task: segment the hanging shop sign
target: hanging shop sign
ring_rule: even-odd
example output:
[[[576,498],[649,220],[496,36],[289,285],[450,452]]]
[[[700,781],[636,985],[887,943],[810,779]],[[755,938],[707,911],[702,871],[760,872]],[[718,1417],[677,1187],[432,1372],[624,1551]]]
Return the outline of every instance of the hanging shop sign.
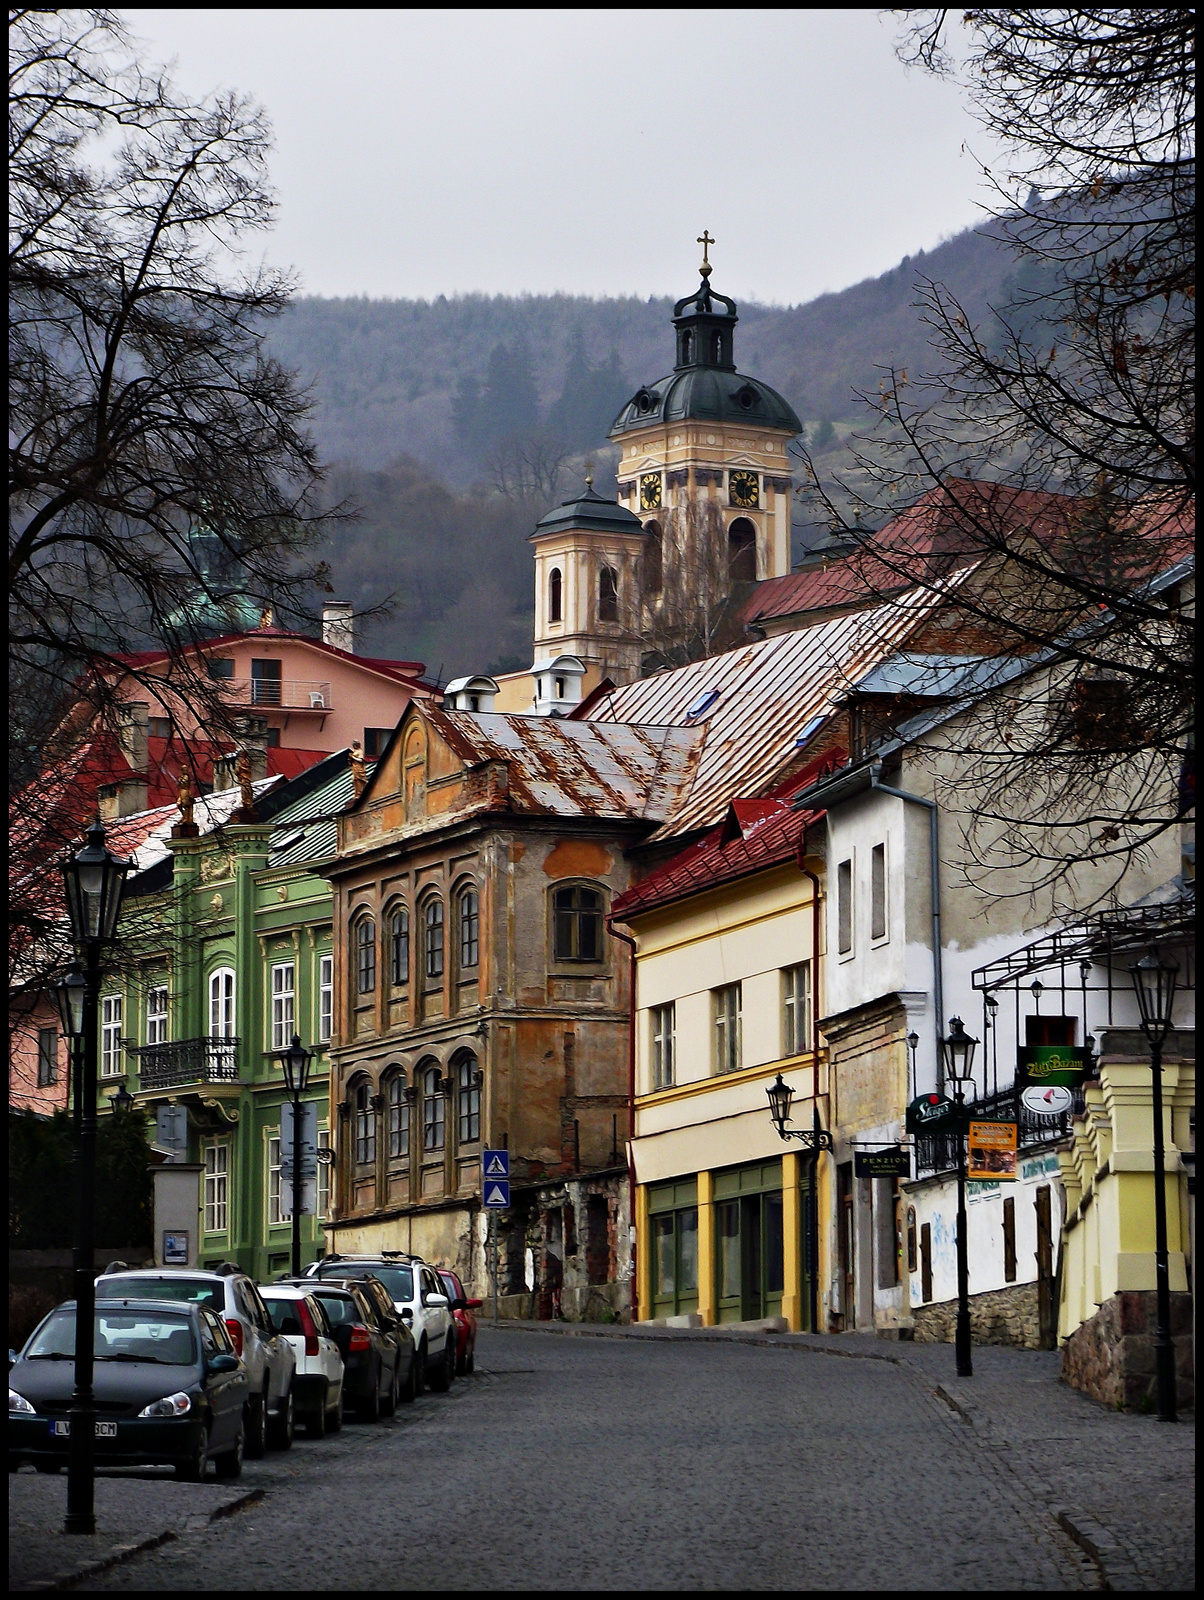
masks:
[[[854,1174],[859,1177],[910,1178],[910,1150],[899,1145],[872,1151],[854,1151]]]
[[[1060,1045],[1021,1047],[1018,1052],[1017,1082],[1021,1087],[1057,1085],[1072,1088],[1077,1087],[1082,1081],[1093,1057],[1087,1048]]]
[[[932,1093],[917,1097],[909,1104],[906,1114],[906,1128],[909,1133],[926,1133],[946,1131],[955,1126],[957,1109],[953,1101],[947,1097]]]
[[[1025,1088],[1021,1094],[1021,1104],[1033,1115],[1052,1118],[1064,1115],[1072,1109],[1074,1097],[1072,1090],[1060,1084],[1052,1084],[1046,1087],[1035,1085]]]
[[[982,1121],[971,1119],[968,1125],[967,1177],[980,1179],[1013,1180],[1017,1177],[1017,1126],[1016,1122]]]

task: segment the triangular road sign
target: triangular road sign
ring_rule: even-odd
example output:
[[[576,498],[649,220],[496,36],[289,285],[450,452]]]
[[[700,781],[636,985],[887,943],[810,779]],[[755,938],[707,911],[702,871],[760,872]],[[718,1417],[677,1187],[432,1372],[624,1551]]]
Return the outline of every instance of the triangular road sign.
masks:
[[[494,1181],[485,1185],[484,1194],[484,1207],[489,1208],[508,1208],[510,1199],[508,1182]]]

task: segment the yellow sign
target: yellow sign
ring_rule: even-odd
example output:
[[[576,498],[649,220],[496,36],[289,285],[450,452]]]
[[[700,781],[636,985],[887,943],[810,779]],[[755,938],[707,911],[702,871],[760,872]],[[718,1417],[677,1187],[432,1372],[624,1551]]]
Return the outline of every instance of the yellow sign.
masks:
[[[968,1135],[968,1157],[967,1176],[972,1179],[1014,1180],[1017,1176],[1017,1126],[1016,1122],[980,1121],[970,1120]]]

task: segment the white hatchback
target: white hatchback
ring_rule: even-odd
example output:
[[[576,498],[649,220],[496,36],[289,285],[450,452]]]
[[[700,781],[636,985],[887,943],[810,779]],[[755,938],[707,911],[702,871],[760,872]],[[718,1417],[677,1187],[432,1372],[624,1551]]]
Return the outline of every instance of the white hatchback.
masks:
[[[298,1420],[304,1421],[309,1438],[322,1438],[328,1431],[335,1432],[342,1427],[344,1364],[324,1309],[308,1289],[292,1284],[263,1285],[259,1292],[271,1316],[274,1328],[294,1350],[296,1362],[293,1392]]]

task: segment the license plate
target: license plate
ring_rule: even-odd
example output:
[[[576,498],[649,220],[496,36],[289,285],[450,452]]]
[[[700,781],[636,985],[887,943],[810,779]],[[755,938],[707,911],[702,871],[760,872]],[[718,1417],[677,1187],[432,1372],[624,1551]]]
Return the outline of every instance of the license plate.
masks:
[[[99,1438],[117,1438],[117,1423],[110,1421],[96,1421],[95,1426],[95,1436]],[[52,1437],[70,1437],[70,1420],[54,1419],[49,1426]]]

